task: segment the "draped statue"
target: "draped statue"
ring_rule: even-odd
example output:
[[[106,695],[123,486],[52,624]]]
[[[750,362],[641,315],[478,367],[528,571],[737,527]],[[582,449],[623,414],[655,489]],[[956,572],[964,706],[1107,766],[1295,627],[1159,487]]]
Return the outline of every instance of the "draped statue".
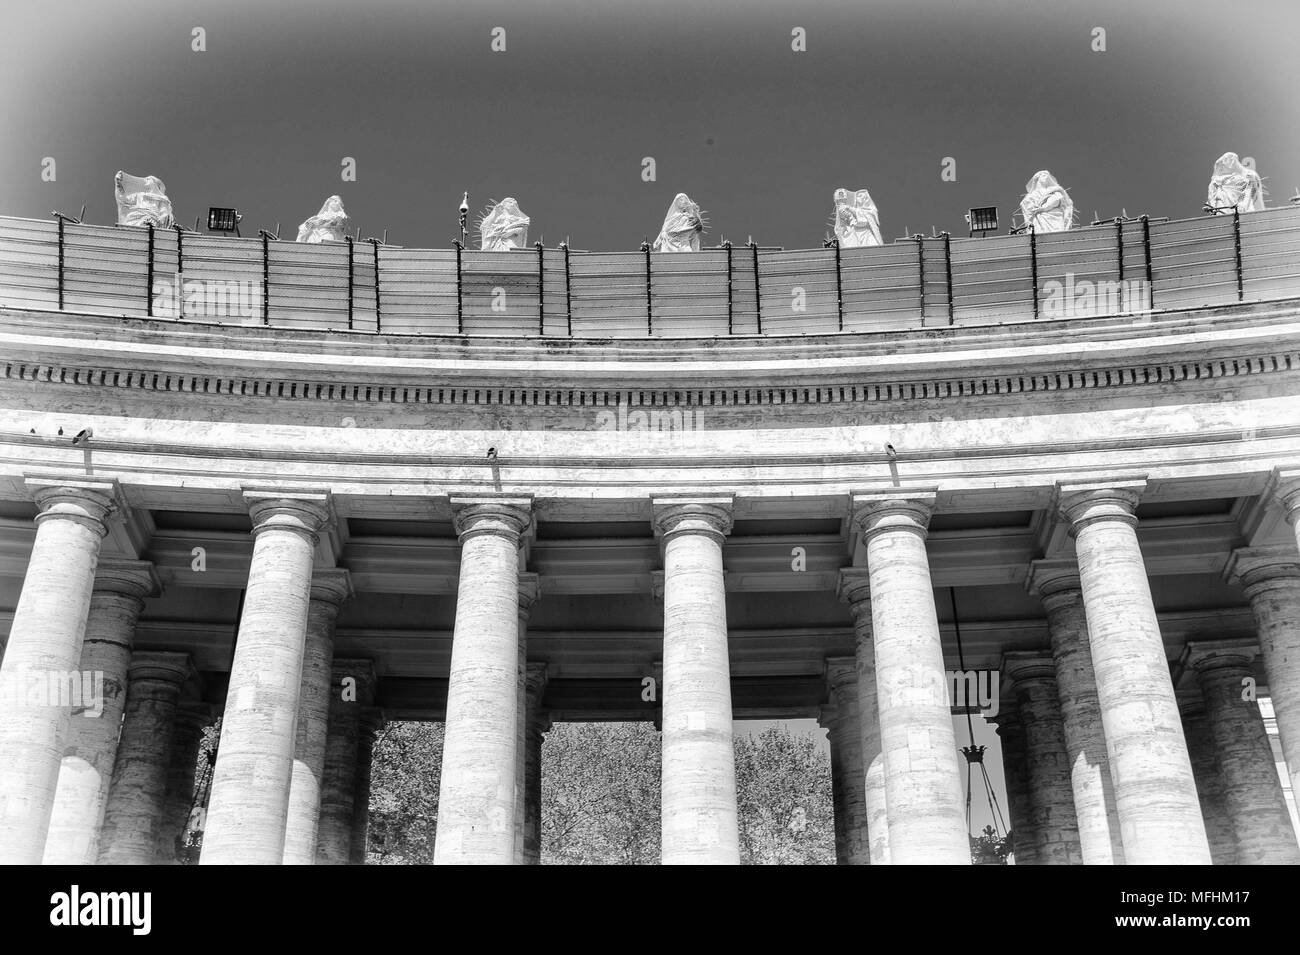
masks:
[[[849,248],[869,246],[878,246],[882,244],[877,207],[866,189],[851,192],[843,188],[837,188],[833,194],[834,208],[834,233],[841,248]]]
[[[526,247],[528,228],[531,220],[520,209],[516,199],[507,197],[496,203],[483,215],[478,225],[481,243],[481,251],[507,251]]]
[[[1026,195],[1021,199],[1020,207],[1026,225],[1031,226],[1038,233],[1069,231],[1073,224],[1073,203],[1065,189],[1060,186],[1049,171],[1043,170],[1034,174],[1026,185]]]
[[[1227,152],[1216,161],[1208,189],[1207,204],[1217,215],[1234,208],[1241,212],[1260,211],[1264,209],[1264,191],[1261,178],[1258,173],[1243,164],[1235,152]]]
[[[700,250],[700,236],[704,229],[703,219],[699,207],[685,193],[678,193],[671,204],[661,230],[652,247],[652,251],[673,252],[691,252]]]
[[[345,239],[348,221],[341,198],[335,195],[328,198],[317,215],[310,217],[300,225],[296,242],[319,243],[327,241],[341,241]]]
[[[118,170],[115,177],[115,195],[119,225],[142,226],[152,225],[159,228],[171,228],[174,224],[173,210],[162,181],[155,176],[139,177]]]

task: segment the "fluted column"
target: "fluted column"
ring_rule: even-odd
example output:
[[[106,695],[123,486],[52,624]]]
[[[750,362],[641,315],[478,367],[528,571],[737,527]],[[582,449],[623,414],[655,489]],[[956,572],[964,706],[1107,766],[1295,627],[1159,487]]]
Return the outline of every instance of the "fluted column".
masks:
[[[514,861],[519,632],[518,609],[519,552],[523,535],[532,523],[528,499],[452,499],[456,525],[462,549],[450,672],[434,862],[449,864],[510,864]]]
[[[354,858],[353,841],[357,814],[358,768],[364,755],[367,715],[374,703],[376,678],[372,661],[363,659],[336,659],[331,671],[329,711],[317,835],[317,865],[347,865]]]
[[[934,494],[926,491],[898,491],[854,496],[854,519],[865,539],[870,586],[880,726],[888,810],[890,857],[894,864],[970,864],[971,854],[965,823],[957,751],[946,687],[946,673],[925,543]]]
[[[1232,865],[1237,863],[1235,836],[1227,811],[1214,741],[1210,731],[1204,703],[1198,685],[1178,690],[1177,698],[1212,860],[1213,865]]]
[[[350,572],[334,568],[315,571],[311,583],[295,738],[295,744],[283,859],[284,864],[312,865],[315,859],[330,703],[330,687],[335,626],[340,606],[353,594]]]
[[[1284,757],[1294,793],[1300,794],[1300,555],[1289,547],[1272,546],[1240,549],[1234,552],[1224,575],[1243,586],[1256,624],[1257,638]],[[1294,521],[1296,510],[1294,506],[1288,514]]]
[[[890,864],[887,805],[884,778],[884,761],[881,749],[879,716],[870,597],[869,575],[866,568],[853,567],[841,569],[837,592],[840,599],[848,605],[854,621],[855,639],[855,658],[862,757],[864,769],[864,797],[870,862],[873,866]]]
[[[1253,648],[1213,641],[1188,645],[1187,660],[1197,674],[1205,704],[1206,718],[1215,747],[1225,806],[1235,837],[1237,865],[1300,865],[1300,850],[1273,758],[1272,750],[1255,695],[1245,689],[1254,685]]]
[[[283,860],[314,552],[318,531],[329,519],[327,496],[251,491],[245,493],[253,523],[254,547],[228,689],[200,861],[204,864],[280,864]]]
[[[126,704],[106,808],[99,862],[106,865],[150,865],[156,862],[165,804],[172,729],[183,685],[194,673],[192,661],[186,653],[135,651],[130,662]]]
[[[823,709],[821,724],[828,729],[833,782],[833,799],[836,818],[836,863],[843,865],[870,865],[870,847],[865,787],[866,772],[863,762],[862,732],[856,659],[836,657],[826,660],[826,675],[831,705]]]
[[[1081,860],[1086,865],[1123,864],[1124,858],[1091,652],[1086,617],[1076,561],[1039,561],[1032,563],[1027,588],[1041,597],[1047,614],[1065,747],[1070,766],[1070,778],[1077,821]]]
[[[1136,533],[1136,506],[1145,481],[1136,480],[1060,486],[1060,506],[1074,537],[1096,681],[1126,862],[1130,864],[1210,864],[1210,853],[1167,660]]]
[[[989,721],[995,724],[1000,741],[1003,773],[1007,794],[1011,842],[1015,865],[1041,865],[1039,852],[1040,840],[1036,828],[1028,772],[1025,734],[1023,725],[1012,698],[1008,694],[1000,702],[998,715]]]
[[[152,565],[146,562],[100,560],[95,575],[79,668],[83,689],[89,676],[91,686],[100,688],[97,700],[83,700],[83,708],[71,717],[43,857],[44,864],[87,865],[97,862],[100,837],[124,708],[133,635],[145,597],[158,591],[158,581]]]
[[[182,700],[175,713],[169,748],[164,805],[156,852],[157,864],[178,864],[178,841],[183,835],[190,821],[198,756],[205,730],[213,721],[212,706],[201,702]]]
[[[1052,656],[1046,653],[1016,651],[1004,654],[1002,669],[1011,686],[1023,732],[1033,826],[1037,840],[1036,853],[1039,864],[1066,865],[1081,863],[1078,826],[1071,782],[1071,769],[1065,742],[1061,711]]]
[[[540,593],[538,576],[533,573],[520,573],[519,578],[518,609],[519,622],[516,685],[517,709],[516,714],[517,730],[515,768],[515,809],[514,826],[515,830],[514,859],[515,864],[525,864],[526,821],[527,749],[528,721],[527,690],[527,627],[530,611]]]
[[[81,690],[79,663],[101,541],[107,532],[106,520],[114,507],[114,487],[111,483],[88,481],[54,482],[28,478],[27,485],[38,507],[36,536],[0,668],[0,864],[39,864],[42,860],[70,718],[69,694],[74,679]]]
[[[523,864],[540,865],[541,849],[542,746],[545,733],[550,729],[551,721],[542,703],[549,670],[545,663],[533,662],[527,666],[526,703],[527,723],[525,741],[525,766],[524,800],[525,811]]]
[[[359,727],[352,822],[350,838],[349,863],[355,865],[365,865],[368,846],[368,829],[373,749],[377,734],[387,723],[381,709],[371,707],[362,711]]]
[[[730,498],[684,500],[658,499],[654,501],[655,528],[663,543],[663,601],[664,607],[661,813],[662,817],[661,857],[664,864],[739,864],[739,841],[726,606],[722,549],[732,524]]]

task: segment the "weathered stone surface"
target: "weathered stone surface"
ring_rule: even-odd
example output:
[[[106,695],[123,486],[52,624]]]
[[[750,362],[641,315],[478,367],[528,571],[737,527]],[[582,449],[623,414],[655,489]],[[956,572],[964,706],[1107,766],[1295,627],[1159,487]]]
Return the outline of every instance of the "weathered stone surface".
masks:
[[[1177,697],[1209,847],[1214,865],[1232,865],[1237,863],[1235,837],[1232,824],[1226,809],[1222,779],[1219,769],[1214,739],[1207,720],[1204,702],[1197,687],[1179,691]]]
[[[1010,833],[1015,865],[1041,865],[1039,850],[1041,841],[1037,832],[1027,765],[1028,761],[1024,728],[1013,699],[1009,695],[1000,702],[999,713],[992,721],[996,725],[1002,752],[1002,767],[1007,792]]]
[[[376,680],[373,662],[367,659],[335,659],[331,670],[328,728],[321,784],[321,794],[317,834],[317,864],[346,865],[354,858],[358,797],[361,787],[359,780],[367,753],[366,747],[376,689]]]
[[[1074,537],[1092,655],[1126,864],[1210,864],[1210,854],[1163,643],[1136,534],[1136,505],[1145,482],[1139,478],[1061,486],[1059,504]]]
[[[832,773],[837,863],[844,865],[867,865],[871,862],[862,729],[856,658],[827,658],[826,675],[831,705],[822,709],[821,723],[828,731]]]
[[[532,607],[540,595],[539,579],[536,574],[520,573],[519,580],[518,615],[519,619],[518,655],[516,681],[517,710],[515,715],[517,723],[515,789],[515,841],[514,860],[516,864],[526,864],[525,851],[527,816],[527,809],[525,796],[527,781],[527,753],[529,714],[527,693],[528,673],[527,648],[527,622]]]
[[[541,706],[548,674],[547,664],[534,662],[528,664],[526,699],[527,722],[525,744],[524,823],[524,849],[522,863],[535,866],[541,862],[542,828],[541,820],[542,748],[545,734],[552,724],[549,716]]]
[[[864,790],[870,861],[873,866],[890,864],[888,813],[884,774],[885,770],[880,738],[879,708],[875,670],[875,652],[873,639],[869,573],[866,568],[853,567],[840,570],[837,594],[849,607],[854,621],[856,669],[862,756],[865,777]]]

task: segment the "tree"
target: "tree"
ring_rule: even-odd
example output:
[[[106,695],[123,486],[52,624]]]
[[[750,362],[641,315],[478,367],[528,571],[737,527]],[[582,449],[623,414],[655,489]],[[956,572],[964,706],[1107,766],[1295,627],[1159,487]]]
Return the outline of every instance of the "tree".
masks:
[[[829,758],[811,734],[793,735],[787,728],[773,726],[757,736],[741,735],[734,737],[741,851],[742,864],[835,864],[834,826]]]
[[[980,835],[971,838],[972,864],[1006,865],[1008,856],[1012,849],[1011,834],[999,837],[992,825],[986,825]]]
[[[372,761],[367,862],[373,864],[427,864],[432,862],[436,830],[444,723],[390,722],[376,736]]]

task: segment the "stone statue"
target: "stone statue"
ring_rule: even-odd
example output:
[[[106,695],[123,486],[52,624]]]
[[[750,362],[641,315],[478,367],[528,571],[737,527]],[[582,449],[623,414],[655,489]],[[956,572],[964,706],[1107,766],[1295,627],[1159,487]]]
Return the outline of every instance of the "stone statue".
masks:
[[[344,241],[349,220],[345,212],[341,198],[335,195],[328,198],[317,215],[310,217],[300,225],[296,242],[319,243],[327,241]]]
[[[833,194],[834,208],[834,233],[841,248],[850,248],[882,245],[878,211],[866,188],[853,192],[843,188],[837,188]]]
[[[174,224],[172,205],[165,192],[165,184],[155,176],[139,177],[118,170],[115,177],[115,194],[119,225],[140,226],[152,225],[159,228],[171,228]]]
[[[1237,154],[1233,152],[1227,152],[1216,161],[1208,189],[1207,204],[1217,214],[1224,214],[1233,207],[1241,212],[1260,211],[1264,209],[1264,191],[1261,178],[1258,173],[1242,164]]]
[[[528,228],[531,220],[520,209],[516,199],[507,197],[493,205],[480,220],[478,227],[481,241],[481,251],[507,251],[526,247]]]
[[[703,219],[699,207],[685,193],[678,193],[671,204],[659,235],[652,246],[652,251],[673,252],[691,252],[700,250],[700,236],[704,230]]]
[[[1061,187],[1049,171],[1043,170],[1034,174],[1026,185],[1026,195],[1021,199],[1020,207],[1026,225],[1032,227],[1036,233],[1045,233],[1067,231],[1073,226],[1073,203],[1065,189]]]

